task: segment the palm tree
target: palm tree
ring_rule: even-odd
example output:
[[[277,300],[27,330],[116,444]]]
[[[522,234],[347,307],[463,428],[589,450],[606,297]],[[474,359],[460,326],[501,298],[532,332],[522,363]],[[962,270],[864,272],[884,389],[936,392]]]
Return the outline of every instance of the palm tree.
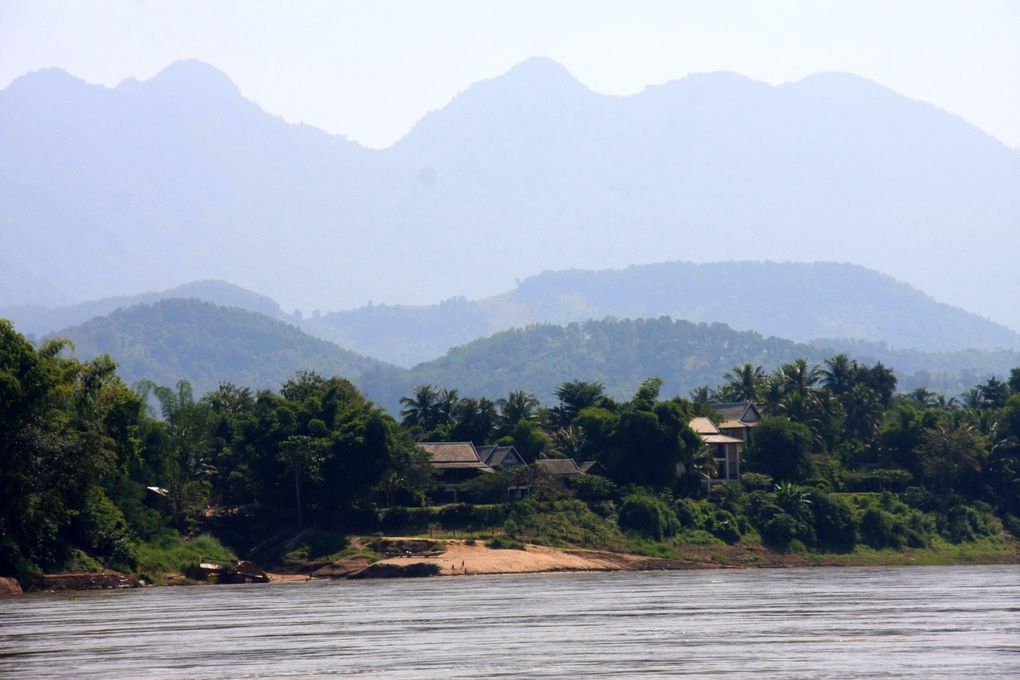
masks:
[[[711,402],[716,395],[707,385],[701,385],[689,391],[689,396],[691,401],[696,404],[707,404]]]
[[[211,410],[205,402],[195,402],[191,384],[183,380],[177,383],[176,390],[144,380],[139,383],[139,390],[147,402],[149,394],[154,394],[159,403],[164,428],[166,433],[171,455],[167,483],[175,515],[179,518],[184,514],[185,497],[190,489],[196,488],[192,483],[214,471],[209,459],[211,444],[209,433]]]
[[[400,402],[402,408],[400,413],[403,425],[416,426],[425,429],[431,429],[436,419],[436,412],[439,395],[439,389],[432,385],[421,385],[414,388],[414,397],[401,397]]]
[[[443,425],[455,423],[456,408],[460,400],[457,389],[442,389],[437,397],[436,412],[437,421],[434,425]]]
[[[978,388],[974,387],[961,395],[961,400],[966,408],[971,409],[982,409],[985,405],[984,393]]]
[[[561,429],[555,433],[554,449],[565,458],[572,458],[580,460],[583,454],[583,449],[585,442],[585,437],[582,428],[572,426]]]
[[[930,408],[939,405],[944,405],[944,397],[941,404],[939,402],[939,395],[930,391],[923,387],[918,387],[908,393],[907,398],[922,408]]]
[[[496,404],[499,414],[501,430],[510,431],[521,419],[530,421],[536,418],[540,404],[539,400],[533,395],[522,390],[516,390],[510,392],[507,398],[497,400]]]
[[[821,369],[818,374],[823,384],[831,390],[835,395],[841,395],[849,391],[853,388],[858,367],[857,362],[850,359],[846,354],[840,353],[825,361],[825,368]]]
[[[821,371],[817,366],[809,367],[806,360],[802,358],[798,358],[791,363],[784,364],[780,369],[778,374],[781,391],[785,394],[796,393],[807,400],[821,376]]]
[[[737,401],[755,401],[766,380],[766,375],[761,366],[755,366],[749,363],[745,363],[734,367],[724,375],[724,379],[729,381],[725,388],[728,395]]]

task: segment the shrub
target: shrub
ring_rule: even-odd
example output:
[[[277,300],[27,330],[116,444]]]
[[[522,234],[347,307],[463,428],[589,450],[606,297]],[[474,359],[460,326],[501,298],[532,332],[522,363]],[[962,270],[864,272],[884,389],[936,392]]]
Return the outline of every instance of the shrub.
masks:
[[[721,509],[717,509],[705,518],[704,528],[717,537],[728,543],[737,543],[741,538],[741,531],[740,524],[736,516],[726,510]]]
[[[774,481],[772,477],[766,474],[753,472],[747,472],[741,474],[741,482],[745,490],[749,492],[756,491],[766,491],[774,487]]]
[[[791,542],[797,534],[798,530],[798,522],[792,517],[784,512],[780,511],[763,524],[760,531],[764,543],[772,547],[784,550],[787,549]]]
[[[693,501],[685,499],[680,499],[675,502],[674,507],[677,518],[681,526],[685,529],[699,529],[703,527],[703,517],[699,505]]]
[[[508,534],[531,543],[578,545],[593,547],[620,547],[623,542],[623,537],[618,528],[590,510],[586,504],[576,499],[541,502],[529,499],[510,506],[508,516],[503,525]]]
[[[676,535],[680,527],[679,522],[672,508],[663,500],[649,494],[634,494],[625,498],[619,512],[619,524],[622,529],[634,531],[643,536],[657,540]]]
[[[384,531],[392,534],[403,533],[412,525],[412,514],[406,507],[400,506],[395,506],[387,509],[382,513],[381,520],[381,525]]]
[[[901,469],[877,469],[875,470],[843,473],[843,488],[850,492],[880,492],[885,491],[900,492],[907,488],[913,481],[913,476],[909,471]]]
[[[1006,514],[1002,521],[1005,529],[1016,538],[1020,539],[1020,518],[1012,514]]]
[[[854,517],[850,509],[836,497],[828,494],[816,494],[813,498],[811,509],[816,539],[819,545],[842,550],[852,550],[856,542],[856,533]]]
[[[616,496],[617,490],[616,485],[610,480],[599,475],[589,474],[577,478],[571,484],[574,490],[576,497],[589,502],[610,500]]]
[[[127,571],[133,570],[138,564],[133,543],[134,537],[120,509],[98,488],[93,488],[88,492],[85,505],[76,524],[76,534],[81,545],[93,554],[106,559],[113,567]]]
[[[872,548],[877,549],[888,547],[898,549],[902,547],[902,539],[895,529],[894,524],[889,515],[878,507],[870,507],[862,514],[860,522],[860,532],[862,540]]]
[[[506,549],[525,550],[525,544],[520,541],[507,537],[496,536],[490,539],[486,543],[486,547],[494,549]]]

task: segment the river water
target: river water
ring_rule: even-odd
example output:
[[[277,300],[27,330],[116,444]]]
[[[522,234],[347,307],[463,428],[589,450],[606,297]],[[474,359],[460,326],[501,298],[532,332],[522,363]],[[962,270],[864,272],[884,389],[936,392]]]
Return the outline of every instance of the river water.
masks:
[[[963,567],[835,568],[456,577],[382,581],[346,581],[25,595],[0,599],[0,677],[220,678],[354,676],[370,678],[634,677],[638,675],[812,678],[1020,678],[1020,566],[973,566]]]

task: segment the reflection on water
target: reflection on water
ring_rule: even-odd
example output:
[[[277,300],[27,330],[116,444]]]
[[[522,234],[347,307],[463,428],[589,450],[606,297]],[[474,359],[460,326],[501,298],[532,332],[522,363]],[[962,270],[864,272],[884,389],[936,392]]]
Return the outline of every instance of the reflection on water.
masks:
[[[742,677],[867,678],[1020,678],[1020,567],[865,568],[566,574],[179,588],[161,588],[69,594],[33,594],[0,600],[0,677],[257,677],[353,675],[375,678],[554,677],[633,676],[639,674]]]

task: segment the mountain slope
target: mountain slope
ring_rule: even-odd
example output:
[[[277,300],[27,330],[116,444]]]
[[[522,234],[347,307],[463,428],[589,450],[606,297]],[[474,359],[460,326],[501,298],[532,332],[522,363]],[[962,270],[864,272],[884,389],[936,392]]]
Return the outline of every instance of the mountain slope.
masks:
[[[799,357],[818,363],[838,350],[732,330],[723,324],[697,324],[665,318],[627,321],[607,320],[561,326],[542,324],[496,334],[454,349],[441,358],[406,371],[344,350],[328,342],[310,337],[294,327],[259,314],[193,300],[172,299],[120,310],[53,335],[71,339],[83,359],[107,352],[119,363],[121,376],[130,383],[145,377],[168,386],[186,378],[200,395],[224,381],[255,388],[275,388],[300,369],[350,378],[367,396],[396,415],[400,397],[410,394],[414,385],[431,384],[458,389],[462,396],[503,397],[512,390],[525,389],[551,404],[553,390],[564,382],[577,379],[603,382],[613,396],[628,396],[647,376],[663,377],[665,394],[682,394],[699,385],[717,386],[733,365],[748,362],[770,369]],[[880,360],[897,369],[901,389],[923,386],[956,394],[992,373],[1003,376],[1020,363],[1020,352],[966,352],[937,354],[888,350],[882,345],[854,343],[842,348],[861,361]]]
[[[336,309],[382,300],[422,304],[454,295],[491,296],[536,271],[616,267],[675,258],[703,262],[735,259],[855,262],[887,273],[943,300],[1020,329],[1020,279],[1013,261],[1020,248],[1020,156],[958,118],[854,76],[825,73],[777,88],[726,73],[692,76],[623,98],[593,94],[552,61],[538,59],[469,88],[443,109],[430,114],[392,148],[374,152],[309,127],[288,125],[245,99],[222,73],[196,62],[177,63],[146,82],[128,81],[113,89],[94,87],[52,69],[21,78],[0,93],[0,253],[22,274],[0,288],[0,305],[80,300],[169,287],[179,280],[219,278],[266,293],[287,305]]]
[[[196,300],[168,299],[149,305],[140,305],[115,311],[107,316],[93,319],[79,326],[64,329],[51,336],[70,339],[74,344],[77,356],[88,359],[105,352],[117,361],[120,376],[130,383],[146,378],[169,386],[184,378],[190,381],[198,395],[213,389],[225,381],[253,388],[276,388],[298,370],[313,370],[328,375],[343,376],[358,384],[370,398],[390,405],[406,392],[404,371],[340,348],[326,341],[311,337],[290,325],[254,312],[218,306]]]
[[[107,298],[60,307],[48,307],[40,305],[29,305],[0,308],[0,317],[9,319],[23,333],[39,336],[51,333],[59,329],[77,325],[95,317],[108,315],[116,309],[152,303],[171,298],[200,300],[227,307],[234,307],[258,313],[281,320],[289,318],[272,299],[223,281],[195,281],[163,291]]]
[[[959,309],[938,303],[919,291],[876,272],[855,266],[831,263],[732,262],[704,264],[673,262],[629,267],[624,270],[547,272],[527,279],[507,293],[474,302],[460,298],[425,307],[379,305],[325,315],[305,328],[341,345],[401,365],[410,365],[442,355],[450,348],[507,329],[541,322],[564,323],[611,317],[638,319],[665,316],[697,322],[720,322],[739,330],[749,330],[803,342],[827,338],[854,339],[928,351],[1007,348],[1020,349],[1020,334]]]
[[[663,394],[683,394],[700,385],[716,386],[724,382],[723,375],[737,364],[751,363],[769,370],[800,357],[817,364],[837,353],[837,349],[802,344],[749,331],[738,332],[722,324],[696,324],[664,318],[657,319],[592,321],[562,326],[543,324],[496,334],[454,349],[440,359],[414,367],[414,384],[433,384],[455,387],[464,395],[504,396],[512,389],[526,389],[551,404],[553,390],[565,381],[579,379],[603,382],[612,396],[629,397],[645,378],[656,375],[664,380]],[[935,354],[920,352],[895,352],[876,344],[859,344],[845,348],[852,357],[871,364],[879,360],[897,370],[900,391],[920,386],[956,394],[991,374],[1005,376],[1013,366],[1020,366],[1020,352],[967,352]]]

